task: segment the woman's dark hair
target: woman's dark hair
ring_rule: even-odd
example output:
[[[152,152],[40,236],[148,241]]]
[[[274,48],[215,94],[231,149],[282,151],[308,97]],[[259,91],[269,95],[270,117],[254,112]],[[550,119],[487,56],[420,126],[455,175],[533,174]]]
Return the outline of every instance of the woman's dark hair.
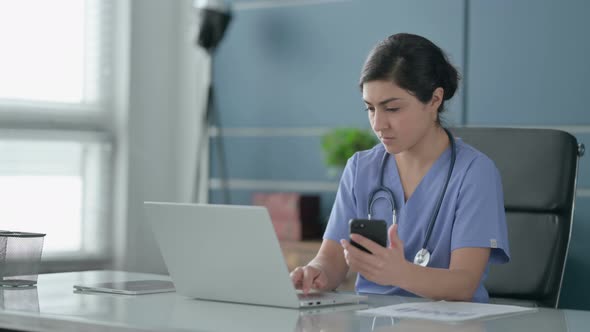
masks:
[[[457,89],[459,78],[458,71],[449,62],[447,57],[441,49],[426,38],[416,35],[404,33],[400,33],[388,37],[373,48],[365,62],[362,71],[359,84],[362,92],[364,83],[377,80],[385,80],[393,82],[413,95],[423,103],[430,101],[436,88],[441,87],[444,91],[443,101],[438,110],[439,114],[444,111],[444,102],[452,97]]]

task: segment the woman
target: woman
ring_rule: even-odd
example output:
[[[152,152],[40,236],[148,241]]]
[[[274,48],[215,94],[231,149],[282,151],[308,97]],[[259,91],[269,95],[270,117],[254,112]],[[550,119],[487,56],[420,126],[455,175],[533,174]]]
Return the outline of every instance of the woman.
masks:
[[[440,300],[454,300],[486,302],[490,299],[483,284],[490,263],[505,263],[510,261],[501,180],[498,170],[489,158],[450,133],[441,126],[440,115],[444,110],[444,103],[454,95],[459,80],[457,71],[448,61],[442,50],[425,38],[409,34],[396,34],[379,43],[369,54],[362,71],[360,86],[371,127],[382,143],[370,150],[358,152],[350,158],[343,173],[321,247],[317,255],[308,265],[294,269],[291,275],[294,285],[306,293],[312,288],[322,290],[334,289],[342,282],[349,268],[358,273],[356,288],[357,292],[417,296]],[[349,243],[348,221],[355,218],[366,218],[370,214],[373,219],[387,220],[389,244],[383,247],[357,234],[349,237],[372,253],[363,252]],[[380,186],[382,169],[384,190],[379,190],[371,201],[369,196]],[[414,260],[421,248],[426,249],[421,261]],[[426,235],[431,224],[430,236]],[[392,219],[392,207],[396,215]]]

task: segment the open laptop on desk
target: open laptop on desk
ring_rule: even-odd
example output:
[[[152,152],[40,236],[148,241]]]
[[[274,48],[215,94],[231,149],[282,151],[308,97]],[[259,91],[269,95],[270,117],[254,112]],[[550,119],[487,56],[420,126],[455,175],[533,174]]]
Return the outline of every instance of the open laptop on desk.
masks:
[[[179,294],[200,299],[253,304],[293,308],[351,303],[358,303],[368,298],[363,295],[331,293],[317,293],[306,296],[297,293],[293,286],[272,223],[265,207],[250,206],[145,202],[145,216],[150,224],[171,277]]]

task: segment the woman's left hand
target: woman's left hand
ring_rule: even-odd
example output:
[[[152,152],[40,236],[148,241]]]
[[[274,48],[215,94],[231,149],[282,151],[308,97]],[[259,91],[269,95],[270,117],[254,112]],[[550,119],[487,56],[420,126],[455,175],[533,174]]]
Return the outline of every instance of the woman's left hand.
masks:
[[[345,240],[341,240],[341,244],[344,249],[344,255],[347,263],[352,271],[360,273],[368,280],[381,285],[399,285],[403,275],[407,261],[405,260],[403,243],[399,238],[397,232],[397,225],[394,225],[389,228],[390,247],[386,248],[358,234],[351,234],[351,239],[371,252],[367,253],[351,245],[349,241]]]

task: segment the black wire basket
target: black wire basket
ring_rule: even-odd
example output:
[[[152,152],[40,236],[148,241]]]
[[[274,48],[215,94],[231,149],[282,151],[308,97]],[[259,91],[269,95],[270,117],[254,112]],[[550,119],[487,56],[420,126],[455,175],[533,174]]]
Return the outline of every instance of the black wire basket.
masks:
[[[20,232],[0,231],[0,287],[30,287],[36,285],[41,259],[43,245],[45,234]]]

